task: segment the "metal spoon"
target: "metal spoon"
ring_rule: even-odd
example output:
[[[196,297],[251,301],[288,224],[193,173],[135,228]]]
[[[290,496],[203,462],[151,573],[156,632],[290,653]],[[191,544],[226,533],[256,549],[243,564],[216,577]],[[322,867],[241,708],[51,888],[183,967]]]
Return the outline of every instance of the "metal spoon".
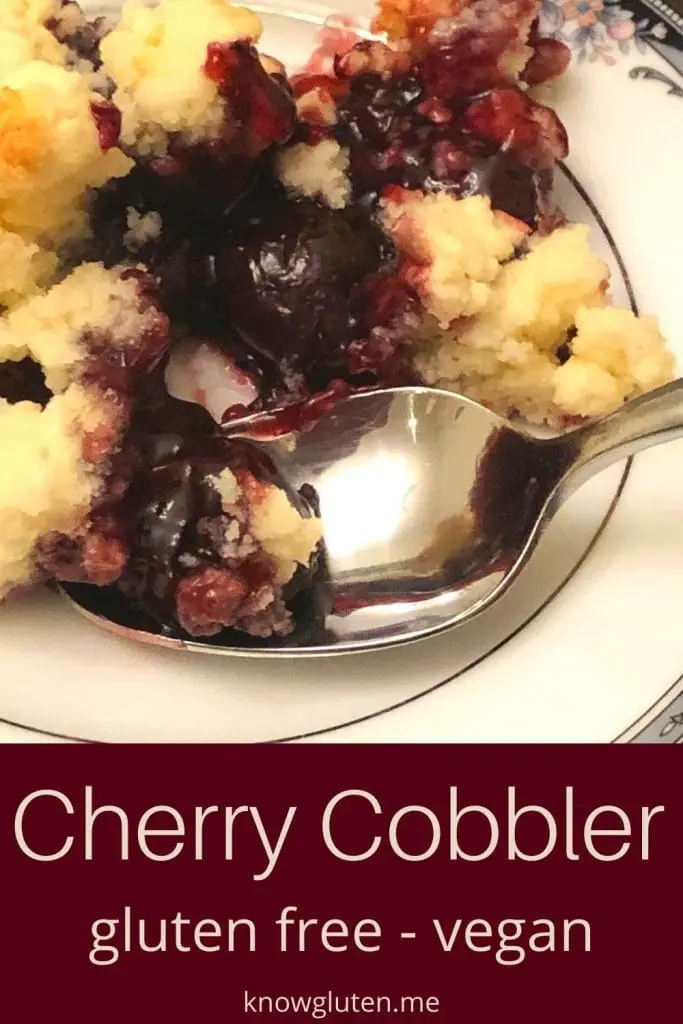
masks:
[[[567,497],[599,471],[648,447],[683,437],[683,381],[678,381],[628,403],[612,415],[558,437],[540,438],[451,392],[424,388],[401,388],[363,393],[340,401],[308,431],[264,440],[264,417],[251,417],[230,426],[230,434],[258,440],[295,488],[310,483],[319,495],[328,563],[330,604],[293,636],[272,645],[259,645],[235,631],[205,642],[143,631],[97,587],[63,587],[77,607],[102,627],[144,642],[215,654],[328,655],[381,648],[438,634],[479,614],[502,596],[526,565],[542,533]]]

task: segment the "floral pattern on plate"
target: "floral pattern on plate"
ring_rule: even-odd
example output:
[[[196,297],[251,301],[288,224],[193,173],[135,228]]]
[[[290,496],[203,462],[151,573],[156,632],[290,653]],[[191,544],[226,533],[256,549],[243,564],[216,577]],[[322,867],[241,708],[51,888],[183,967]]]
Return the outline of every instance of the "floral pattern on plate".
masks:
[[[669,34],[669,29],[663,22],[652,17],[638,17],[635,11],[624,5],[618,0],[543,0],[540,22],[541,33],[563,41],[571,48],[578,62],[601,60],[610,65],[616,64],[619,54],[628,55],[636,51],[646,54],[648,41],[664,42]]]
[[[631,731],[628,737],[628,742],[640,744],[656,744],[683,745],[683,676],[673,689],[678,691],[675,697],[667,703],[668,697],[664,698],[662,702],[666,706],[651,709],[643,721],[634,727],[635,732]]]
[[[539,25],[541,35],[557,39],[569,46],[578,63],[601,61],[608,65],[615,65],[619,57],[648,52],[648,44],[670,43],[677,34],[655,15],[655,11],[638,0],[634,0],[627,5],[618,0],[542,0]],[[328,74],[333,71],[335,57],[348,51],[367,34],[367,23],[361,18],[346,14],[335,14],[327,20],[318,35],[318,46],[303,71],[307,75]]]

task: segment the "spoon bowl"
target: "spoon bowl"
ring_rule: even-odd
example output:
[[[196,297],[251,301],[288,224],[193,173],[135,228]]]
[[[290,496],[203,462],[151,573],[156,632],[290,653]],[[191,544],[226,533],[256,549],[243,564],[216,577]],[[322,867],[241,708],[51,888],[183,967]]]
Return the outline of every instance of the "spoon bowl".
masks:
[[[326,552],[326,577],[296,617],[301,624],[292,635],[267,645],[232,630],[208,640],[194,640],[182,634],[157,633],[140,625],[133,610],[112,591],[69,584],[61,588],[73,604],[99,626],[136,640],[188,651],[225,655],[289,656],[326,656],[383,648],[432,636],[474,618],[501,597],[524,569],[543,532],[564,500],[596,472],[649,446],[683,436],[683,383],[677,382],[629,403],[611,416],[560,436],[540,437],[451,392],[427,388],[386,389],[357,394],[340,401],[320,417],[312,428],[279,436],[267,435],[268,418],[258,415],[230,424],[228,432],[262,446],[294,490],[307,483],[318,492]]]

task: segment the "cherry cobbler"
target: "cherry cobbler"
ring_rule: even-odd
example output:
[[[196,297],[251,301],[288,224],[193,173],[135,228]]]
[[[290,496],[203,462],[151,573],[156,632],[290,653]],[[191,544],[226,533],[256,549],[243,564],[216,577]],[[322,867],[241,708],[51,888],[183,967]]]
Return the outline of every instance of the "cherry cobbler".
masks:
[[[426,384],[456,389],[504,415],[562,430],[673,378],[675,364],[654,320],[611,305],[608,268],[590,249],[588,228],[568,222],[552,196],[554,167],[568,152],[567,134],[556,113],[536,99],[534,88],[565,72],[570,58],[564,44],[538,35],[539,0],[382,0],[371,34],[328,63],[290,76],[277,59],[258,50],[262,26],[256,14],[222,0],[126,0],[118,24],[87,18],[71,0],[3,0],[0,16],[0,596],[39,580],[52,579],[109,588],[161,629],[207,637],[232,628],[259,638],[287,635],[295,626],[296,596],[315,584],[325,558],[313,493],[294,493],[258,448],[229,438],[224,425],[248,411],[276,411],[295,426],[343,393],[379,385]]]

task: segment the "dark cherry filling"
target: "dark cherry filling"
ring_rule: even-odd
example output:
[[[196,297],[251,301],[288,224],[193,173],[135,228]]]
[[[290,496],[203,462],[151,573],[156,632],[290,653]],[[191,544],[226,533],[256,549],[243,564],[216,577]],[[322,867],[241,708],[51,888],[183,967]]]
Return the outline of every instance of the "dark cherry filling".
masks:
[[[146,165],[139,164],[125,177],[111,182],[94,194],[91,209],[93,232],[84,257],[104,262],[106,266],[115,266],[128,261],[141,262],[160,278],[163,306],[172,318],[186,319],[198,300],[205,294],[209,277],[208,261],[214,227],[214,218],[208,215],[215,195],[203,207],[198,195],[201,190],[198,184],[184,192],[179,181],[161,178]],[[127,240],[129,212],[132,208],[141,216],[153,213],[161,216],[161,233],[138,247],[130,248]],[[223,199],[230,202],[227,192]]]
[[[254,440],[275,438],[294,432],[300,432],[315,426],[321,417],[335,406],[337,402],[360,390],[343,380],[334,380],[324,390],[265,412],[260,416],[257,424],[250,425],[249,434]],[[224,415],[222,421],[226,436],[230,436],[230,423],[255,410],[233,405]]]
[[[223,568],[216,546],[219,535],[227,529],[228,521],[222,512],[219,496],[207,481],[211,475],[217,475],[224,468],[227,452],[205,441],[199,455],[180,444],[164,458],[146,464],[144,477],[129,495],[128,502],[135,534],[135,546],[125,575],[119,585],[123,593],[162,623],[174,617],[179,585],[185,581],[185,588],[198,586],[200,574],[210,570],[219,575]],[[229,575],[234,585],[226,592],[225,584],[220,588],[229,606],[223,610],[225,624],[235,622],[237,610],[235,598],[243,603],[258,574],[258,565],[246,562]],[[201,596],[197,592],[194,618],[198,623],[207,618]],[[185,606],[184,617],[188,626],[192,610]],[[218,621],[215,608],[212,621]],[[183,568],[182,557],[189,561]],[[172,441],[171,436],[159,440]]]
[[[514,552],[523,545],[540,513],[547,495],[572,460],[565,444],[551,440],[546,441],[544,457],[540,459],[537,451],[529,446],[523,437],[509,431],[494,436],[482,458],[478,475],[478,486],[470,499],[475,518],[477,537],[492,566],[508,567],[502,561],[504,552]],[[506,513],[510,508],[514,509],[514,515]]]
[[[464,7],[456,18],[446,4],[435,4],[431,12],[408,10],[402,34],[415,57],[433,65],[433,73],[430,77],[436,96],[442,91],[458,89],[473,92],[480,86],[487,88],[508,83],[515,69],[510,63],[509,54],[522,54],[520,36],[525,34],[525,27],[530,26],[525,48],[532,52],[520,77],[530,86],[543,83],[563,73],[570,61],[570,49],[560,41],[543,37],[539,34],[538,0],[471,0],[466,5],[456,4],[453,8]],[[395,28],[378,19],[377,31],[388,30],[395,36]]]
[[[39,556],[40,565],[46,575],[65,583],[82,583],[102,587],[115,583],[125,571],[129,556],[128,546],[121,534],[121,525],[118,518],[104,514],[100,514],[93,519],[84,535],[78,539],[59,535],[48,537],[41,542]]]
[[[235,536],[244,538],[249,529],[249,511],[236,517],[223,510],[220,497],[212,482],[227,467],[251,496],[265,485],[284,485],[271,461],[254,446],[224,437],[210,418],[201,408],[168,398],[160,389],[138,411],[129,436],[129,457],[135,469],[124,500],[112,509],[109,520],[118,522],[118,535],[130,553],[123,573],[117,583],[118,592],[162,629],[181,629],[194,636],[214,635],[229,627],[246,628],[253,634],[266,636],[290,626],[284,603],[292,601],[319,568],[316,557],[280,595],[273,561],[255,545],[226,553],[225,540],[231,525]],[[270,588],[271,606],[261,609],[258,597]]]
[[[40,366],[30,358],[26,358],[18,362],[6,362],[0,364],[0,398],[14,404],[26,401],[34,403],[45,407],[53,395],[46,386],[44,374]]]
[[[214,636],[234,628],[264,639],[296,631],[302,614],[309,626],[320,612],[324,593],[324,566],[317,551],[284,588],[276,581],[276,563],[249,536],[251,502],[257,502],[267,486],[287,487],[272,462],[255,446],[228,438],[201,407],[170,398],[164,388],[162,366],[149,375],[137,395],[134,412],[122,449],[110,462],[104,489],[81,537],[54,535],[43,539],[38,559],[45,575],[73,585],[85,584],[82,600],[88,601],[88,587],[106,588],[106,594],[97,601],[110,603],[113,616],[128,625],[173,635]],[[212,482],[229,467],[248,500],[237,507],[234,515],[223,510],[221,497]],[[315,509],[314,496],[305,490],[293,498],[304,508]]]
[[[521,49],[519,37],[523,26],[530,26],[538,6],[537,0],[475,0],[462,13],[459,19],[433,24],[421,55],[428,88],[434,96],[449,99],[456,95],[471,95],[483,90],[505,85],[511,81],[514,73],[510,66]]]
[[[520,18],[529,16],[534,5],[523,0],[502,11],[488,0],[475,4],[469,25],[423,43],[415,60],[371,42],[360,43],[336,61],[334,76],[306,76],[294,81],[299,97],[316,90],[334,100],[338,121],[333,127],[316,118],[299,125],[294,141],[315,144],[332,135],[349,150],[354,202],[344,213],[321,212],[316,204],[300,202],[267,206],[246,220],[240,220],[216,258],[217,285],[230,320],[251,347],[274,362],[284,374],[302,368],[308,387],[321,389],[337,377],[352,383],[415,384],[417,375],[410,365],[407,340],[421,318],[421,305],[391,251],[378,245],[375,263],[363,259],[356,225],[370,222],[377,200],[395,187],[453,193],[459,197],[488,194],[494,207],[541,231],[553,229],[558,219],[551,198],[554,164],[567,153],[566,132],[554,113],[512,84],[501,57],[516,38]],[[562,71],[567,58],[563,47],[548,47],[532,32],[536,68],[530,69],[530,78],[538,82]],[[351,250],[343,243],[342,222],[354,225]],[[307,416],[305,401],[285,417],[285,423]],[[351,271],[351,288],[336,267],[337,255]]]
[[[157,365],[168,349],[170,325],[168,317],[158,307],[158,280],[149,273],[131,268],[122,273],[123,280],[132,279],[136,282],[138,291],[138,309],[145,318],[145,324],[139,335],[130,338],[128,343],[113,345],[108,331],[92,328],[84,333],[81,343],[88,354],[79,371],[79,378],[82,384],[95,386],[103,392],[110,391],[118,395],[133,395],[141,382]]]
[[[360,43],[336,62],[335,76],[295,80],[295,92],[300,95],[316,87],[334,97],[339,118],[336,125],[296,123],[292,93],[284,78],[266,73],[250,43],[210,45],[204,72],[216,82],[232,116],[221,135],[210,143],[188,146],[172,138],[169,159],[138,165],[128,177],[99,192],[94,208],[97,256],[112,264],[132,255],[123,246],[128,209],[162,214],[162,232],[135,254],[160,277],[164,309],[193,336],[216,339],[259,383],[261,394],[249,411],[293,404],[287,416],[310,418],[312,396],[336,395],[336,388],[417,382],[406,345],[409,328],[420,320],[418,299],[396,269],[394,252],[373,223],[376,199],[391,186],[490,195],[494,206],[538,229],[555,225],[550,196],[554,160],[566,151],[566,135],[553,113],[532,101],[501,75],[499,61],[529,3],[520,0],[498,17],[488,0],[482,0],[471,26],[419,47],[417,58],[394,53],[378,43]],[[269,154],[290,138],[313,143],[333,133],[350,151],[354,199],[347,211],[334,211],[308,200],[293,201],[274,181]],[[536,33],[532,40],[539,67],[530,73],[535,80],[556,72],[565,57],[556,47],[544,48]],[[246,411],[239,407],[227,411],[229,419]]]
[[[470,130],[498,145],[507,147],[515,154],[522,165],[535,169],[551,169],[557,160],[566,157],[568,153],[568,143],[566,131],[554,112],[548,108],[536,103],[527,95],[515,88],[501,88],[492,90],[468,104],[465,117]]]
[[[292,202],[278,196],[264,208],[260,202],[249,204],[254,209],[237,212],[216,255],[216,302],[247,345],[277,366],[284,376],[304,373],[313,389],[346,370],[345,349],[358,333],[358,315],[354,299],[358,283],[380,267],[388,247],[366,216],[330,210],[310,201]]]
[[[516,144],[515,130],[522,118],[510,125],[508,134],[501,139],[497,133],[480,130],[490,125],[473,122],[470,109],[483,101],[477,99],[449,110],[424,106],[424,91],[417,93],[414,80],[388,84],[370,80],[354,82],[351,93],[340,109],[342,136],[350,144],[352,173],[357,194],[378,193],[391,184],[426,191],[448,191],[462,197],[478,194],[489,194],[493,206],[535,227],[548,200],[548,183],[523,156]]]
[[[260,399],[251,411],[323,393],[337,380],[363,386],[377,382],[406,383],[415,379],[405,358],[396,360],[384,341],[380,355],[376,336],[366,343],[377,323],[375,278],[383,279],[394,265],[394,251],[361,204],[341,213],[311,201],[291,201],[267,174],[262,174],[251,193],[218,226],[193,219],[185,206],[177,207],[163,223],[161,236],[147,244],[137,255],[159,278],[162,305],[173,323],[198,338],[210,339],[224,347],[235,362],[259,382]],[[112,266],[131,256],[123,245],[127,209],[130,205],[144,213],[145,207],[140,201],[140,179],[151,172],[138,168],[120,185],[101,193],[95,204],[96,231],[91,255]],[[245,410],[232,409],[233,416]]]
[[[222,140],[233,154],[239,153],[254,158],[271,145],[285,143],[293,132],[296,122],[296,112],[287,78],[279,74],[271,75],[263,68],[256,48],[244,41],[232,44],[214,43],[210,45],[204,70],[207,76],[217,84],[219,92],[229,105],[231,121]]]
[[[205,332],[210,329],[212,316],[205,303],[211,275],[211,259],[230,213],[257,185],[269,168],[269,150],[291,137],[296,121],[296,107],[289,84],[280,74],[269,75],[262,66],[256,49],[248,43],[213,44],[209,47],[205,72],[217,83],[228,110],[222,129],[214,139],[190,144],[180,136],[170,136],[167,157],[139,162],[129,175],[108,184],[94,195],[92,206],[93,236],[85,256],[113,265],[132,258],[148,265],[161,278],[163,303],[170,316]],[[126,245],[128,212],[132,209],[141,215],[151,213],[161,215],[162,234],[133,252]],[[116,109],[99,103],[92,105],[104,149],[113,141]]]
[[[538,30],[538,19],[532,25],[529,44],[533,52],[521,75],[523,81],[530,86],[542,84],[564,74],[571,62],[571,51],[568,46],[558,40],[541,36]]]
[[[138,182],[147,195],[145,204],[172,219],[179,209],[193,213],[196,222],[206,226],[228,213],[251,189],[266,155],[273,145],[282,144],[292,135],[296,121],[296,106],[289,86],[284,76],[268,74],[261,64],[257,50],[246,41],[232,44],[210,44],[204,71],[217,84],[219,93],[226,103],[226,118],[218,134],[209,140],[189,143],[181,136],[172,136],[169,141],[168,155],[148,162],[153,176],[145,175]]]
[[[122,115],[118,108],[112,103],[103,99],[91,102],[90,108],[98,133],[102,151],[107,152],[119,144],[122,121]]]
[[[566,134],[556,115],[521,92],[500,70],[499,61],[505,48],[515,37],[515,25],[504,17],[496,32],[476,23],[427,45],[415,62],[372,41],[360,43],[336,62],[335,78],[302,77],[294,82],[299,97],[316,88],[334,99],[339,123],[332,128],[314,122],[298,134],[312,144],[332,133],[350,151],[352,180],[357,200],[371,203],[390,185],[435,192],[446,190],[462,197],[477,194],[490,195],[494,207],[542,230],[544,219],[550,216],[551,169],[567,152]],[[536,82],[560,72],[566,64],[566,46],[544,48],[539,37],[536,69],[529,72]],[[491,5],[485,2],[482,17],[491,18]]]

